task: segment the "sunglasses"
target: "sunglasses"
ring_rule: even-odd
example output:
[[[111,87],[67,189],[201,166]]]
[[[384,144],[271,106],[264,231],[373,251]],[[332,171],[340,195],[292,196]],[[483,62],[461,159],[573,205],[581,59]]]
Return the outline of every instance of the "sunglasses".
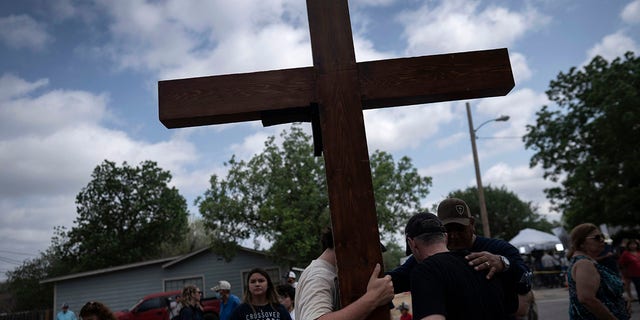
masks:
[[[592,239],[593,239],[599,242],[601,242],[605,240],[605,239],[604,235],[600,234],[598,235],[587,237],[585,238]]]

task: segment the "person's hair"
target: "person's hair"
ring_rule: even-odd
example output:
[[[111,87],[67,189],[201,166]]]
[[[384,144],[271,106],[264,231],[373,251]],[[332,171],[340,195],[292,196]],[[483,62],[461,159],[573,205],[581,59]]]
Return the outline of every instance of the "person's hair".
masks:
[[[79,315],[80,318],[86,318],[92,316],[96,316],[100,320],[117,320],[116,316],[113,313],[107,306],[100,302],[94,301],[90,301],[85,304],[81,309]]]
[[[192,284],[188,284],[183,288],[181,298],[182,296],[181,302],[183,306],[193,306],[193,298],[195,297],[196,293],[198,290],[197,286],[196,286]]]
[[[283,297],[289,297],[292,301],[292,303],[295,299],[295,288],[289,284],[281,284],[277,286],[276,290],[279,295]]]
[[[255,268],[250,270],[247,276],[245,291],[243,299],[245,303],[249,305],[255,314],[255,310],[253,306],[253,298],[252,294],[249,289],[250,283],[250,279],[252,275],[257,273],[265,277],[267,281],[266,297],[269,305],[275,311],[275,306],[279,304],[278,295],[275,289],[275,287],[268,273],[264,270],[260,268]]]
[[[335,248],[334,247],[333,237],[332,230],[330,227],[326,227],[322,232],[321,237],[322,250],[331,249]]]
[[[599,230],[597,226],[591,223],[585,223],[578,225],[573,228],[570,234],[570,239],[571,245],[568,251],[567,256],[569,258],[573,257],[575,251],[579,249],[585,241],[587,236],[595,230]]]
[[[637,247],[636,250],[640,250],[640,241],[637,239],[631,239],[627,242],[626,247],[626,249],[629,250],[629,246],[630,244],[635,243]]]

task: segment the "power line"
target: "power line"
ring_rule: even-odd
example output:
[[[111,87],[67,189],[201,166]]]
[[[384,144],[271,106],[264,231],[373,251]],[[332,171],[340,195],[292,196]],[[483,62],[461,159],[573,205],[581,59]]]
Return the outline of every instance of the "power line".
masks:
[[[522,136],[516,136],[492,137],[484,137],[476,136],[476,139],[522,139]]]
[[[36,254],[23,252],[18,252],[14,251],[4,250],[0,249],[0,252],[13,254],[22,255],[32,256],[36,256]]]
[[[18,265],[22,264],[22,261],[17,260],[6,257],[0,256],[0,261],[12,264]]]

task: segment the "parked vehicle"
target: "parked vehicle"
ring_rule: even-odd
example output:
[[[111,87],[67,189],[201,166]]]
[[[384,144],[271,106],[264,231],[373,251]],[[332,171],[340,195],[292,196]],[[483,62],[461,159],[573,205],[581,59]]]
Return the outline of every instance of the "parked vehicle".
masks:
[[[144,297],[128,310],[115,312],[115,316],[120,320],[171,320],[173,314],[171,308],[171,302],[175,300],[176,296],[180,296],[181,292],[179,289],[174,291],[161,292],[148,295]],[[203,298],[201,301],[204,311],[204,320],[219,320],[220,302],[215,296],[210,298]]]

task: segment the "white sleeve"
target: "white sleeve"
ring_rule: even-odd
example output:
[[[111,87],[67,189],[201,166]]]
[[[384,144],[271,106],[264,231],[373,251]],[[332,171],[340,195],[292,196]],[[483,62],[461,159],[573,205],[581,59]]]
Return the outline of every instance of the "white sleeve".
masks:
[[[331,274],[325,269],[316,266],[308,268],[301,278],[296,289],[295,314],[295,319],[317,319],[323,315],[334,311],[334,298],[335,294],[334,281],[335,276]]]

